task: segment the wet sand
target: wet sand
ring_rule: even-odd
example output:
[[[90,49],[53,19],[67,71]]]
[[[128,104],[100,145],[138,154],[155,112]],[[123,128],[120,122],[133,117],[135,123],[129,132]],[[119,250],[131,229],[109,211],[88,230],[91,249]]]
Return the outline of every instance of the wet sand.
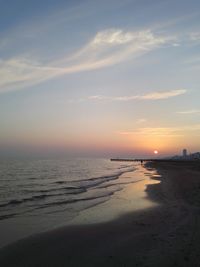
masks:
[[[155,168],[162,177],[154,177],[162,182],[146,186],[148,198],[161,204],[160,205],[140,211],[130,213],[118,219],[108,222],[66,227],[46,233],[41,234],[19,241],[0,250],[0,266],[13,266],[17,267],[30,266],[121,266],[178,266],[182,267],[187,266],[199,266],[200,258],[200,163],[179,164],[175,163],[147,163],[146,168]]]

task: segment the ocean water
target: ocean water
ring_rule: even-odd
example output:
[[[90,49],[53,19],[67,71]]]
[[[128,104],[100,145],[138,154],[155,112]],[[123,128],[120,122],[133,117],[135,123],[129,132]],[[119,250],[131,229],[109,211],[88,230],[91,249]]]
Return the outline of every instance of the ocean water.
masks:
[[[24,237],[61,226],[69,224],[85,210],[93,208],[98,209],[98,206],[109,201],[119,192],[124,190],[124,188],[131,184],[135,184],[145,179],[144,171],[137,172],[139,165],[129,162],[112,162],[106,159],[60,159],[56,160],[21,160],[11,161],[5,160],[0,162],[0,247]]]

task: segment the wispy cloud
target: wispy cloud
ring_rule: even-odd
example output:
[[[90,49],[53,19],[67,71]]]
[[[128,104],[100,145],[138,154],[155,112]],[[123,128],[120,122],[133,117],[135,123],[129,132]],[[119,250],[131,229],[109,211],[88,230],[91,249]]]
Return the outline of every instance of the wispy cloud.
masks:
[[[179,136],[183,136],[189,132],[198,132],[199,135],[200,128],[200,124],[195,124],[193,125],[189,125],[177,127],[146,127],[138,128],[132,131],[124,131],[118,132],[118,134],[123,135],[143,135],[152,136],[165,137],[169,137],[174,136],[172,137]]]
[[[142,118],[138,119],[136,121],[137,124],[142,124],[148,121],[146,120],[148,119]]]
[[[184,89],[177,89],[175,90],[163,91],[157,92],[153,92],[142,95],[123,96],[117,97],[112,97],[99,95],[91,96],[88,98],[91,100],[98,100],[119,101],[126,102],[124,101],[142,100],[156,100],[167,99],[173,97],[174,97],[185,94],[188,91]]]
[[[190,109],[192,110],[179,111],[176,113],[181,114],[200,114],[200,109]]]
[[[189,37],[191,41],[198,42],[200,41],[200,32],[193,32],[189,34]]]
[[[124,61],[129,60],[142,55],[155,49],[167,42],[167,38],[157,36],[149,30],[133,32],[129,31],[124,31],[120,29],[108,29],[99,32],[83,47],[78,51],[70,56],[65,57],[59,60],[45,64],[36,61],[31,58],[23,57],[16,57],[5,60],[1,59],[0,62],[0,76],[3,77],[0,82],[0,92],[2,92],[30,86],[55,77],[62,75],[86,71],[90,71],[114,65]],[[157,96],[148,96],[152,98]]]
[[[169,136],[178,136],[183,135],[179,133],[180,129],[175,127],[143,127],[145,128],[140,128],[133,131],[129,131],[119,132],[120,135],[149,135],[162,137]]]
[[[153,100],[166,99],[177,96],[184,94],[187,92],[185,89],[176,89],[178,90],[174,90],[159,92],[154,92],[144,95],[138,98],[148,100]]]
[[[14,90],[35,84],[47,79],[53,77],[58,74],[60,74],[61,69],[60,71],[58,68],[45,66],[40,64],[39,62],[34,62],[33,60],[22,58],[13,58],[6,61],[2,60],[0,60],[0,92],[6,92],[12,90]]]

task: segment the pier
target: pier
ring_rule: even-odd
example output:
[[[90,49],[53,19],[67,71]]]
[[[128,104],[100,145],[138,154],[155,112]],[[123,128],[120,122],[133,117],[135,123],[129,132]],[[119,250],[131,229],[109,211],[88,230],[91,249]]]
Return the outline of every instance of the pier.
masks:
[[[189,162],[200,162],[197,158],[196,160],[194,159],[190,160],[186,159],[164,159],[142,158],[131,159],[127,158],[112,158],[109,160],[113,161],[128,162],[150,162],[148,161],[153,162],[168,162],[181,163],[186,162],[184,163]]]

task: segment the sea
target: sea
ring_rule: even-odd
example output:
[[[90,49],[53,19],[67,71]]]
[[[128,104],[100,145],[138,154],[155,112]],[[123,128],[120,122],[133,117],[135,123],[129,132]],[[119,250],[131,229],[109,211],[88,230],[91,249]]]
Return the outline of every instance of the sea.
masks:
[[[155,204],[146,197],[145,189],[147,184],[153,183],[151,177],[157,174],[152,170],[148,170],[138,163],[128,162],[115,162],[108,159],[72,159],[4,160],[0,160],[0,248],[18,240],[38,233],[73,224],[84,223],[95,223],[100,221],[113,219],[124,212],[134,210],[150,207]]]

